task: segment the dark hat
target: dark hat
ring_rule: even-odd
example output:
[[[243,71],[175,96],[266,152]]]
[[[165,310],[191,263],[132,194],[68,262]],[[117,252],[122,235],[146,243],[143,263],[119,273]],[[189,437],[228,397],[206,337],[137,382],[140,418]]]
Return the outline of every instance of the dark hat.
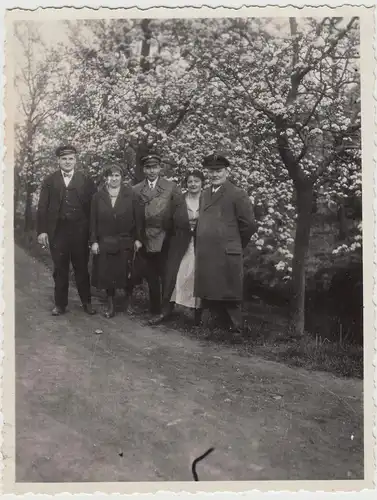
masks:
[[[114,170],[118,171],[121,175],[122,177],[124,176],[124,172],[123,168],[119,163],[115,162],[110,162],[105,165],[103,172],[104,177],[108,177]]]
[[[195,177],[201,180],[203,184],[205,181],[205,177],[202,171],[198,169],[188,170],[187,172],[184,179],[184,185],[188,186],[187,185],[187,183],[190,176]]]
[[[59,157],[72,154],[77,154],[77,151],[75,147],[71,145],[60,145],[56,150],[56,156]]]
[[[150,165],[155,165],[156,163],[160,164],[162,160],[160,155],[155,151],[151,151],[147,154],[141,157],[141,162],[144,168]]]
[[[224,156],[217,154],[213,154],[206,156],[203,161],[203,167],[211,170],[215,170],[229,167],[230,163]]]

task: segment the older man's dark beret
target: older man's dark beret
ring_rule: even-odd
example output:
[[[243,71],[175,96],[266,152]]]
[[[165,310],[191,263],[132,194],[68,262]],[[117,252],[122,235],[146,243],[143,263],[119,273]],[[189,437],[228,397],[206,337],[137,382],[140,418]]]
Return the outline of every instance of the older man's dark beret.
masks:
[[[212,154],[207,156],[206,156],[203,161],[203,167],[211,170],[215,170],[229,167],[230,164],[229,160],[222,155],[216,154]]]
[[[77,154],[77,151],[75,147],[71,145],[60,145],[56,150],[56,156],[59,157],[60,157],[72,154]]]

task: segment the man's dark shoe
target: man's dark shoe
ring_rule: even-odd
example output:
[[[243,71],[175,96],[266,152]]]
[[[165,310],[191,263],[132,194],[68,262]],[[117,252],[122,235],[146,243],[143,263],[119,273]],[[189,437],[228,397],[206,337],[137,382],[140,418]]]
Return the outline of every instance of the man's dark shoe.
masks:
[[[157,316],[152,318],[146,322],[149,324],[147,325],[154,326],[163,323],[166,318],[167,320],[167,315],[162,313]]]
[[[230,326],[229,330],[231,333],[240,334],[247,334],[249,331],[249,327],[247,323],[246,322],[242,324],[234,324]]]
[[[108,319],[109,319],[115,316],[115,310],[114,297],[110,295],[107,299],[107,308],[105,312],[104,311],[104,316]]]
[[[96,313],[96,311],[90,303],[88,304],[83,304],[83,309],[86,314],[91,315],[95,315]]]
[[[51,316],[59,316],[65,313],[65,308],[59,307],[60,306],[55,306],[52,310],[51,314],[53,315]]]
[[[174,303],[170,303],[166,306],[164,307],[162,312],[155,317],[149,320],[148,323],[150,325],[157,325],[162,323],[166,320],[170,318],[174,310]]]
[[[203,310],[198,308],[194,310],[194,325],[196,326],[200,326],[202,322]]]
[[[124,309],[125,314],[130,315],[135,315],[135,311],[131,304],[130,303],[126,303]]]
[[[104,312],[104,317],[108,319],[113,318],[115,315],[115,310],[113,309],[109,309]]]
[[[131,304],[131,295],[127,293],[127,289],[125,292],[124,305],[123,307],[126,314],[133,315],[135,312]]]
[[[244,329],[242,327],[238,326],[231,326],[229,329],[229,330],[231,333],[240,334],[244,332]]]

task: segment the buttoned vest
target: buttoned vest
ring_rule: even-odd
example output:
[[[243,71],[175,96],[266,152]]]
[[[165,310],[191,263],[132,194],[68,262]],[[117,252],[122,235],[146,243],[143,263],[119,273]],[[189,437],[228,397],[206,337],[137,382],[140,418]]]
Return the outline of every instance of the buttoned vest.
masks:
[[[68,187],[64,187],[63,196],[61,205],[60,210],[60,219],[68,221],[80,221],[85,220],[85,214],[83,210],[82,205],[75,188],[71,188],[69,184]]]

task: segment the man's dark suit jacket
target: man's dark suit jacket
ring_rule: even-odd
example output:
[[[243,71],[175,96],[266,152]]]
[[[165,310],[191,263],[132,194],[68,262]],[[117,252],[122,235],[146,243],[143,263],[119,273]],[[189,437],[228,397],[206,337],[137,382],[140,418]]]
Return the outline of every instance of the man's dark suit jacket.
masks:
[[[47,233],[49,238],[50,243],[53,241],[59,217],[60,209],[65,190],[65,183],[60,169],[49,175],[43,182],[38,206],[37,217],[37,234]],[[68,187],[75,189],[82,206],[83,211],[85,215],[85,227],[82,228],[85,233],[89,233],[90,212],[92,196],[97,190],[96,186],[93,181],[85,176],[82,172],[75,170],[75,171]]]

